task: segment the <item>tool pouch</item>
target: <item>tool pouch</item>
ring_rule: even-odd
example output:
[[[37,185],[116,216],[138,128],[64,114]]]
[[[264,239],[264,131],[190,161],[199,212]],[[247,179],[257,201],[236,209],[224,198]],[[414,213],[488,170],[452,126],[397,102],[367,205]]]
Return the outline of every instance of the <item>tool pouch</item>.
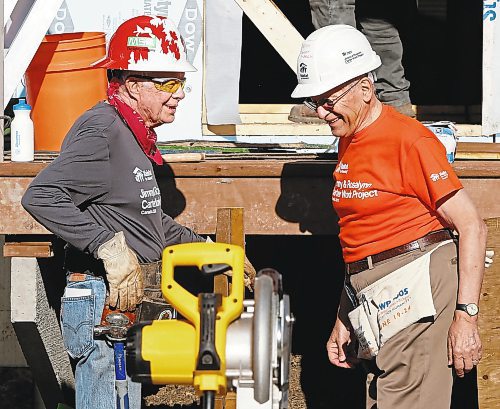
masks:
[[[452,241],[448,240],[441,243],[431,251],[380,279],[357,293],[357,297],[360,305],[348,314],[355,333],[359,341],[358,358],[370,359],[376,356],[383,345],[394,335],[425,317],[433,316],[436,312],[433,301],[429,270],[431,254],[438,248]]]
[[[130,326],[134,323],[157,320],[168,319],[173,319],[177,318],[177,312],[163,297],[161,289],[161,283],[162,267],[161,260],[157,262],[140,264],[143,275],[144,285],[144,290],[143,301],[138,306],[134,312],[123,312],[130,320]],[[107,315],[116,311],[116,309],[111,309],[107,303],[106,303],[101,320],[101,325],[107,325],[105,319]]]
[[[171,319],[177,318],[177,312],[170,304],[166,302],[162,295],[161,286],[162,267],[161,260],[157,262],[140,264],[143,273],[144,283],[144,293],[143,300],[136,311],[136,322],[140,322],[156,320]]]

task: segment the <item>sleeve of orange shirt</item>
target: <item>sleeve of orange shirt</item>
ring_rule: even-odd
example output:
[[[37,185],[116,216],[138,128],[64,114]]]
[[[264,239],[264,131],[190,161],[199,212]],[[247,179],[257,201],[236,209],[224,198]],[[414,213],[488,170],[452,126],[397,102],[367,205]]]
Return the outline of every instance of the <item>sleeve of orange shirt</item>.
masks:
[[[440,199],[453,192],[464,188],[447,160],[445,148],[437,138],[427,137],[420,137],[412,146],[408,152],[405,168],[404,176],[406,189],[410,194],[414,193],[418,198],[430,208],[436,210],[436,204]]]

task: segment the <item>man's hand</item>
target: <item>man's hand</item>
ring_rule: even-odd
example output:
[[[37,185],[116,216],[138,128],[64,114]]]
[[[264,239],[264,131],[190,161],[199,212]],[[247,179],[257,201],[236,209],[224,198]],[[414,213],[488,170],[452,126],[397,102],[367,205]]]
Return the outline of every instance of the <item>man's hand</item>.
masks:
[[[471,371],[473,367],[477,365],[482,357],[482,346],[477,325],[477,317],[471,317],[465,312],[456,310],[454,319],[448,333],[448,365],[453,365],[456,373],[459,377],[463,377],[465,373]]]
[[[353,368],[359,361],[359,360],[354,349],[354,338],[350,328],[346,327],[342,321],[338,317],[326,345],[329,360],[333,365],[344,368]]]
[[[244,283],[245,287],[251,291],[253,291],[254,287],[255,278],[256,274],[256,270],[248,259],[246,255],[245,254],[244,265]],[[233,274],[231,269],[228,271],[224,273],[224,274],[231,278]],[[208,235],[205,242],[209,243],[213,243],[213,241]]]
[[[245,286],[249,291],[253,292],[256,273],[256,270],[245,255],[244,266],[244,284]],[[233,276],[233,272],[234,271],[230,270],[223,273],[228,277],[232,277]]]
[[[137,304],[142,301],[144,289],[142,272],[136,254],[127,246],[123,232],[117,232],[113,238],[100,246],[97,253],[99,259],[103,260],[109,286],[109,305],[123,311],[127,310],[131,311],[135,309]]]
[[[247,288],[251,291],[253,291],[254,287],[256,272],[256,270],[248,259],[246,255],[245,254],[244,267],[244,283],[246,288]]]

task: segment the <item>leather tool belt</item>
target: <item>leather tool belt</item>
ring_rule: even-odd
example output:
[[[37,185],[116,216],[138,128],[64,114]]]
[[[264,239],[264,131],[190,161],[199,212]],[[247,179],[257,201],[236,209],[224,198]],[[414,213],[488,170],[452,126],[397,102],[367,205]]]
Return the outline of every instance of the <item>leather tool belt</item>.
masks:
[[[349,275],[355,274],[372,268],[374,264],[378,263],[397,256],[419,249],[423,251],[425,247],[434,244],[450,239],[454,239],[454,237],[450,230],[446,229],[431,232],[419,239],[403,245],[375,254],[354,262],[346,264],[346,273]]]
[[[143,273],[144,285],[144,294],[142,303],[138,307],[136,314],[137,314],[137,318],[136,322],[167,319],[172,319],[177,317],[177,312],[163,297],[161,290],[162,265],[161,260],[157,262],[140,264]]]

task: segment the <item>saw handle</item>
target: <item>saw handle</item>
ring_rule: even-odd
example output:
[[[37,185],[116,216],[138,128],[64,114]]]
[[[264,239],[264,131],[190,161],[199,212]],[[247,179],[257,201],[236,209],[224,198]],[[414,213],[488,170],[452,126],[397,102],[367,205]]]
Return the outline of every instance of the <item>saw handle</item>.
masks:
[[[192,323],[199,330],[200,320],[197,297],[192,294],[175,281],[174,276],[175,266],[197,266],[199,270],[213,274],[219,274],[225,271],[221,266],[225,266],[233,271],[231,291],[226,297],[222,297],[222,301],[217,318],[217,326],[225,327],[240,315],[243,309],[244,285],[244,251],[240,246],[221,243],[194,242],[169,246],[164,249],[162,259],[162,274],[161,287],[164,298],[178,311]]]
[[[201,271],[204,275],[213,276],[225,273],[226,272],[231,270],[231,266],[227,264],[222,263],[216,264],[210,263],[212,264],[206,264],[202,266]]]
[[[195,369],[193,384],[200,391],[213,391],[223,395],[226,391],[227,383],[225,372],[225,363],[226,339],[228,326],[241,315],[243,308],[244,286],[244,250],[240,246],[221,243],[196,242],[175,245],[164,248],[162,261],[162,276],[161,285],[163,296],[175,309],[193,325],[197,339],[197,348],[194,355],[200,359],[205,359],[218,369],[204,369],[199,360]],[[212,302],[209,308],[200,308],[199,299],[184,288],[174,280],[174,270],[176,266],[197,266],[202,273],[219,274],[230,269],[233,271],[231,291],[227,296],[221,296],[217,302]],[[210,333],[210,343],[202,338]],[[208,300],[204,298],[203,303]]]

